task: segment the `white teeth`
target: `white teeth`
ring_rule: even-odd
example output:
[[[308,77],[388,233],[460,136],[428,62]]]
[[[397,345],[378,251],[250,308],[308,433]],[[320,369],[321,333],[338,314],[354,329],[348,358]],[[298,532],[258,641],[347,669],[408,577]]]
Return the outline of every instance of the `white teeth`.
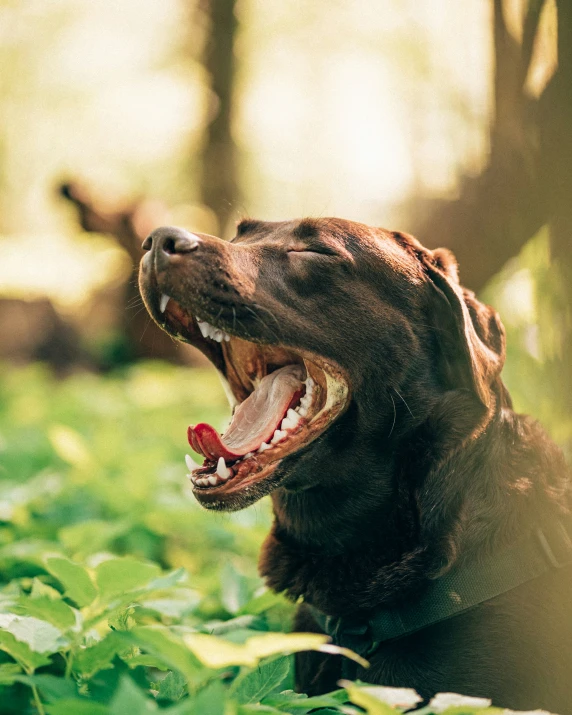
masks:
[[[208,478],[204,477],[206,478],[199,478],[196,480],[196,484],[200,486],[206,486],[208,483]]]
[[[202,466],[198,464],[197,464],[189,454],[185,455],[185,459],[186,465],[190,472],[194,470],[198,469]]]
[[[218,460],[216,474],[224,480],[226,480],[231,476],[231,471],[227,467],[224,459],[221,455]],[[215,482],[216,484],[216,477]]]
[[[274,444],[287,437],[287,433],[285,431],[277,430],[276,429],[270,443]]]
[[[310,393],[315,384],[314,380],[310,377],[308,377],[306,381],[307,389]]]
[[[208,337],[209,331],[209,327],[208,323],[202,322],[204,321],[197,320],[198,326],[203,337]]]
[[[297,409],[298,414],[302,417],[306,417],[307,415],[307,410],[305,407],[301,407]]]
[[[244,455],[243,459],[247,459],[253,456],[254,456],[254,452],[248,452],[248,453]]]
[[[270,449],[270,444],[265,443],[263,442],[258,449],[258,452],[262,452],[268,449]]]
[[[203,337],[208,337],[220,343],[224,340],[228,342],[230,340],[230,336],[222,330],[216,328],[208,323],[197,318],[197,323]]]
[[[160,313],[164,313],[170,298],[167,294],[163,294],[160,300]]]
[[[218,481],[217,477],[213,475],[208,477],[208,482],[211,486],[215,486],[218,482]]]
[[[295,428],[298,424],[300,420],[300,415],[293,410],[292,409],[288,409],[286,416],[282,421],[281,426],[281,430],[287,430]]]

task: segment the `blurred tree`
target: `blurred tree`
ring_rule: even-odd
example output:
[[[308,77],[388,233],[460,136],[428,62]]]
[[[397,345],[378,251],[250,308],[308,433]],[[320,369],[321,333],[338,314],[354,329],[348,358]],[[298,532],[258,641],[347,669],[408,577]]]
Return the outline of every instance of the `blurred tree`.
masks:
[[[217,216],[219,234],[224,235],[226,229],[240,199],[237,165],[237,150],[232,134],[232,127],[236,68],[235,45],[238,28],[236,12],[236,0],[202,0],[200,7],[206,19],[207,26],[202,59],[203,64],[210,77],[210,84],[212,95],[200,162],[201,167],[199,181],[201,201]]]
[[[454,251],[459,261],[464,284],[478,292],[544,225],[549,227],[553,265],[560,278],[554,318],[560,333],[559,357],[555,364],[564,414],[572,415],[572,156],[572,4],[569,0],[525,0],[519,38],[510,31],[506,17],[507,2],[493,0],[493,29],[495,64],[494,85],[494,115],[490,131],[490,154],[487,166],[480,176],[462,176],[458,197],[452,200],[441,199],[417,202],[417,215],[411,228],[428,246],[446,245]],[[557,14],[557,68],[536,94],[530,84],[540,39],[541,20],[548,18],[551,10]]]
[[[95,204],[84,189],[79,184],[70,183],[60,186],[60,193],[75,206],[78,212],[80,224],[85,232],[110,235],[128,255],[133,266],[132,273],[121,289],[116,311],[117,319],[117,333],[122,336],[123,344],[120,353],[110,357],[111,362],[121,362],[141,358],[157,358],[177,363],[198,364],[204,362],[200,353],[192,347],[176,342],[153,322],[144,308],[138,287],[138,266],[143,253],[141,246],[142,241],[151,230],[165,221],[166,209],[156,202],[140,201],[113,211],[103,209]]]

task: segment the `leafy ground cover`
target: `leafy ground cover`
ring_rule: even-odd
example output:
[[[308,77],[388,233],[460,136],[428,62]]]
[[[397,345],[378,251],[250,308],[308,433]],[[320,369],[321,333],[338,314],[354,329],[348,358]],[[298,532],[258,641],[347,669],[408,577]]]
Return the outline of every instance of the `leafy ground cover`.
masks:
[[[384,715],[409,709],[419,701],[413,691],[382,688],[344,681],[336,692],[314,699],[293,692],[292,654],[300,650],[333,649],[322,636],[289,633],[293,606],[263,589],[255,571],[258,548],[270,522],[266,502],[234,515],[220,515],[202,511],[192,497],[185,478],[186,425],[200,418],[222,427],[229,410],[213,371],[191,371],[147,363],[107,377],[79,374],[58,383],[41,366],[4,370],[0,378],[0,712],[62,715],[132,715],[162,711],[174,715],[246,715],[252,713],[334,713]],[[486,701],[442,695],[420,712],[454,714],[493,711]]]

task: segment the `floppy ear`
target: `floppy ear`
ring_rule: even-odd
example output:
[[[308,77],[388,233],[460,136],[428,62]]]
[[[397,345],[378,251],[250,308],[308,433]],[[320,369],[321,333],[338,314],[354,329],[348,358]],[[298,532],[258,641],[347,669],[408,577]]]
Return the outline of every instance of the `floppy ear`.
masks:
[[[446,249],[436,249],[432,251],[424,249],[416,254],[423,264],[434,287],[437,300],[435,304],[435,314],[439,327],[439,342],[441,346],[445,363],[445,377],[452,387],[465,387],[475,392],[482,404],[488,407],[491,399],[491,386],[501,373],[505,358],[505,330],[496,311],[478,300],[474,293],[460,286],[456,261],[452,253]]]

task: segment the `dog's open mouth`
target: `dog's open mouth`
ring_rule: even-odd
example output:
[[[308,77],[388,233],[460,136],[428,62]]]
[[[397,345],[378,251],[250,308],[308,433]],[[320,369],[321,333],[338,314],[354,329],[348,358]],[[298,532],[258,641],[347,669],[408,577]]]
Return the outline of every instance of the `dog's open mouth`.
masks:
[[[260,344],[226,332],[185,311],[180,304],[164,295],[160,302],[164,329],[202,350],[224,375],[230,389],[229,399],[236,404],[230,424],[222,436],[212,425],[204,423],[188,426],[188,440],[193,450],[204,457],[203,465],[198,465],[188,454],[186,460],[194,492],[201,503],[214,507],[228,497],[248,490],[264,481],[271,491],[278,483],[271,476],[284,458],[301,450],[323,433],[347,406],[349,391],[348,383],[337,365],[317,355],[276,345]]]

